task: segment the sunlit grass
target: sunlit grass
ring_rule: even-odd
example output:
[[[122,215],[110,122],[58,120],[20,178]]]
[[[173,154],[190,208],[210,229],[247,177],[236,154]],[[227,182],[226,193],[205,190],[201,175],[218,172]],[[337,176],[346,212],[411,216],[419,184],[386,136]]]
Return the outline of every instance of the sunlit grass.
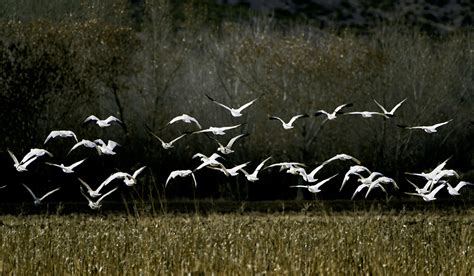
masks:
[[[382,213],[373,211],[361,213],[307,214],[254,214],[240,215],[234,214],[201,216],[187,215],[173,216],[169,215],[137,217],[119,216],[90,216],[82,215],[60,216],[28,216],[20,217],[6,216],[0,217],[1,246],[0,253],[0,273],[29,275],[34,274],[87,274],[94,273],[135,275],[141,273],[148,275],[195,272],[227,274],[233,273],[238,274],[270,273],[283,274],[294,273],[312,275],[319,273],[330,274],[448,274],[467,275],[473,273],[474,239],[472,232],[474,217],[471,211],[457,214],[414,213],[410,214]]]

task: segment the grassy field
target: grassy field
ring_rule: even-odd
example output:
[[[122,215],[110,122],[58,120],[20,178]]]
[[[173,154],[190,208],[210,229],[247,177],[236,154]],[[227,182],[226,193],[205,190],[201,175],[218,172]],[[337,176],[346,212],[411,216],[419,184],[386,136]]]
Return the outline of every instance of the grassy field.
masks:
[[[136,275],[181,274],[189,272],[227,274],[258,274],[262,273],[279,274],[373,274],[377,275],[424,274],[468,275],[474,273],[474,236],[472,231],[474,224],[473,210],[461,211],[449,212],[382,212],[378,211],[326,213],[322,212],[300,212],[265,214],[260,213],[232,214],[138,216],[102,215],[0,216],[0,273],[25,275],[76,274]]]

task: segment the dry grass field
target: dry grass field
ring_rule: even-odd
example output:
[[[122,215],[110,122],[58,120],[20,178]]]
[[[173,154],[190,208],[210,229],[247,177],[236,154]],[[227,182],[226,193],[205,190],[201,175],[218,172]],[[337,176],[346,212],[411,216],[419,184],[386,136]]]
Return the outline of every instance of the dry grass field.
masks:
[[[307,213],[301,212],[266,214],[261,213],[231,214],[134,216],[112,215],[78,215],[0,216],[0,274],[20,275],[83,275],[88,274],[119,275],[152,275],[193,273],[218,274],[303,274],[307,275],[326,274],[418,275],[422,274],[469,275],[474,274],[474,215],[473,211],[431,212],[388,212],[371,211],[334,213],[314,212]]]

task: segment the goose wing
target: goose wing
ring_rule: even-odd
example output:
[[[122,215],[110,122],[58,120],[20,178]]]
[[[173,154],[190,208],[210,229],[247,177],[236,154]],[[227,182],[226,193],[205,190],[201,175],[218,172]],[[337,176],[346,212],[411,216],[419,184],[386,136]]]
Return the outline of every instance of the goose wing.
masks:
[[[281,122],[282,124],[286,124],[285,123],[280,117],[274,116],[270,116],[269,119],[272,120],[277,120]]]
[[[7,151],[12,159],[14,161],[15,165],[19,165],[18,159],[16,157],[8,148]]]
[[[226,146],[227,148],[231,148],[236,141],[241,138],[247,136],[249,136],[249,133],[244,133],[246,134],[241,134],[234,137],[230,139]]]
[[[229,107],[215,100],[208,95],[206,93],[206,97],[213,102],[218,105],[230,111],[232,111],[232,108]]]
[[[288,124],[291,125],[298,119],[300,118],[309,117],[309,115],[305,114],[300,114],[293,116],[290,120]]]
[[[86,158],[83,159],[74,163],[69,166],[71,170],[72,169],[73,169],[84,162],[86,159]]]
[[[383,112],[384,114],[388,114],[389,113],[376,99],[372,97],[373,100],[376,104]]]
[[[25,184],[23,183],[21,184],[24,186],[34,199],[35,201],[38,200],[38,199],[31,189]]]
[[[50,191],[44,195],[38,200],[42,201],[43,200],[50,195],[58,191],[58,189],[59,191],[61,187],[57,187],[59,188],[56,188]]]
[[[258,98],[255,99],[243,105],[237,109],[240,112],[252,105],[254,102],[258,100]]]
[[[408,98],[406,98],[404,99],[398,103],[398,104],[393,107],[389,113],[392,114],[405,102]]]
[[[147,166],[142,166],[142,167],[138,169],[133,173],[132,177],[136,179],[136,178],[146,167]]]
[[[339,107],[336,107],[333,113],[338,113],[344,108],[353,106],[353,104],[351,103],[346,103],[348,104],[344,104],[337,106]]]
[[[453,120],[452,118],[451,120],[450,120],[443,122],[442,122],[431,126],[434,128],[436,128],[447,124]]]
[[[168,143],[172,144],[182,138],[188,134],[186,133],[183,134],[177,137]]]

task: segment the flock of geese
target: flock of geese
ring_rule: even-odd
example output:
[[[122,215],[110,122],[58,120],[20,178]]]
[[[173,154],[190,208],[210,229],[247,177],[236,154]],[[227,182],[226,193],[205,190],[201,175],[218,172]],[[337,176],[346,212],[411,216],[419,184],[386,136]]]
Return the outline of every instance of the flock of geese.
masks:
[[[215,170],[229,177],[235,177],[241,174],[250,182],[257,182],[261,171],[276,168],[281,172],[299,176],[306,185],[294,185],[289,188],[302,188],[313,194],[321,192],[321,187],[329,182],[333,182],[338,173],[320,180],[317,175],[327,164],[337,161],[347,161],[353,163],[345,173],[339,190],[342,191],[351,178],[358,184],[352,195],[351,200],[365,190],[365,198],[377,188],[388,196],[388,189],[399,189],[398,183],[394,179],[361,165],[361,161],[350,155],[341,152],[324,161],[316,167],[311,169],[304,163],[285,161],[266,165],[272,157],[268,156],[263,160],[251,171],[248,166],[250,161],[230,167],[224,162],[224,156],[234,153],[233,146],[240,140],[251,134],[247,133],[239,134],[229,139],[227,143],[222,143],[215,137],[226,135],[227,132],[241,127],[245,122],[235,125],[203,128],[196,118],[186,114],[182,114],[171,119],[162,129],[177,123],[194,124],[197,130],[185,132],[168,142],[159,137],[150,127],[146,126],[148,132],[161,143],[161,147],[165,150],[171,150],[179,140],[188,135],[204,134],[218,143],[217,152],[208,156],[201,153],[195,153],[191,158],[199,160],[200,164],[194,169],[184,169],[171,171],[165,182],[165,189],[175,177],[191,177],[195,187],[198,186],[195,174],[198,170],[207,169]],[[406,192],[405,194],[421,197],[424,201],[431,201],[436,199],[436,194],[445,187],[450,195],[455,196],[460,195],[460,188],[474,185],[466,181],[460,181],[453,187],[449,182],[453,177],[459,179],[459,174],[454,170],[445,168],[450,158],[448,158],[430,172],[410,173],[404,174],[423,179],[424,185],[419,186],[410,180],[406,179],[414,188],[414,192]],[[94,188],[79,177],[80,191],[92,209],[99,209],[102,205],[103,200],[118,189],[121,182],[126,186],[133,186],[137,184],[139,176],[147,166],[143,166],[133,172],[114,172],[101,183]],[[52,130],[43,142],[46,144],[53,139],[72,139],[76,142],[70,149],[68,154],[79,148],[86,148],[95,149],[98,155],[116,155],[115,148],[121,144],[111,140],[105,142],[101,139],[90,140],[84,139],[80,141],[72,130]],[[389,110],[373,99],[380,111],[345,111],[353,105],[349,103],[339,105],[330,112],[323,110],[316,111],[313,116],[325,116],[325,120],[335,120],[342,115],[354,115],[369,118],[377,116],[387,119],[391,119],[396,116],[395,112],[407,99],[405,98]],[[53,154],[45,149],[33,148],[19,161],[13,152],[7,149],[13,163],[14,168],[20,173],[27,171],[29,165],[39,159],[53,157]],[[123,125],[122,121],[112,115],[102,120],[92,114],[84,120],[82,124],[95,124],[102,129],[114,124]],[[259,97],[236,108],[230,107],[206,95],[209,100],[228,111],[232,117],[237,118],[242,116],[242,112],[257,102]],[[310,116],[307,114],[297,114],[286,121],[278,116],[269,116],[269,120],[276,120],[280,122],[284,131],[288,131],[294,128],[296,121]],[[43,162],[47,165],[61,169],[64,174],[74,174],[76,168],[84,163],[87,159],[83,159],[69,165]],[[450,123],[452,120],[425,126],[415,126],[397,125],[405,129],[419,129],[429,133],[436,133],[438,128]],[[53,189],[39,198],[26,184],[22,183],[24,187],[31,195],[35,205],[41,204],[45,198],[58,191],[60,187]],[[7,186],[0,186],[1,190]]]

